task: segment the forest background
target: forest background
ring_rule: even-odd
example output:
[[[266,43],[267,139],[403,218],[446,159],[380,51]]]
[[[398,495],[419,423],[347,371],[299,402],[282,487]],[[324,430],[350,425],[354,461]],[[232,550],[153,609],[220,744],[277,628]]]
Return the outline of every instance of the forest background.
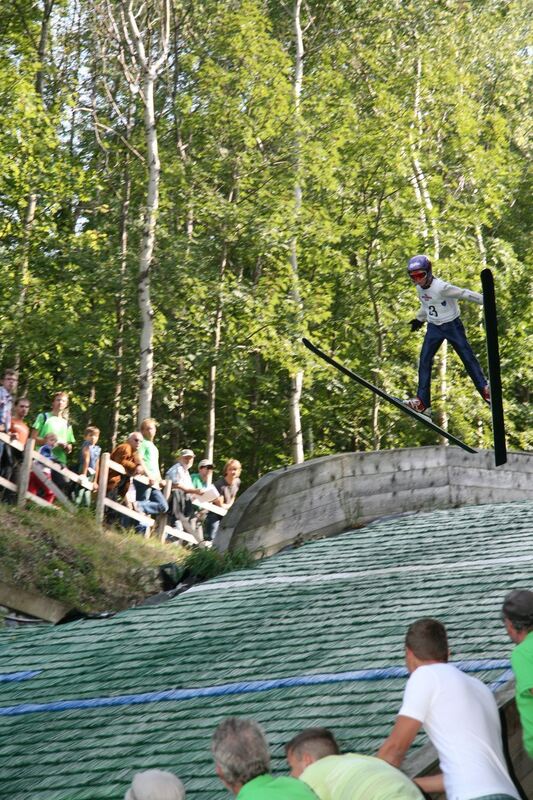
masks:
[[[303,334],[388,391],[402,397],[415,393],[417,359],[423,333],[411,334],[408,325],[417,308],[416,294],[405,273],[407,258],[422,251],[438,262],[438,276],[480,292],[479,272],[487,265],[494,271],[499,309],[503,382],[509,446],[522,450],[531,445],[531,188],[530,155],[531,3],[523,0],[320,0],[190,0],[13,0],[3,9],[0,25],[0,366],[20,369],[19,387],[32,399],[32,413],[49,408],[52,392],[64,388],[71,394],[71,418],[79,442],[86,423],[99,425],[105,450],[136,426],[138,417],[154,415],[160,423],[158,443],[167,467],[176,448],[188,446],[221,464],[229,456],[241,459],[246,484],[269,469],[329,453],[435,443],[434,436],[318,362],[299,344]],[[455,355],[442,349],[435,368],[434,389],[438,421],[474,445],[491,446],[490,416]],[[473,347],[486,364],[481,307],[463,302],[462,313]]]

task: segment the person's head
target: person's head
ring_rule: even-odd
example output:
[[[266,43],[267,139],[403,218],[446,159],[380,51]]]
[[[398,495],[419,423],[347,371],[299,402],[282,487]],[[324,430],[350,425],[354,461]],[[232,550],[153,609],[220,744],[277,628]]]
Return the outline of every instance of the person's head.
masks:
[[[186,469],[190,469],[193,465],[195,454],[191,449],[186,448],[178,452],[178,460]]]
[[[171,772],[155,769],[145,771],[135,774],[130,787],[125,794],[124,800],[184,800],[185,796],[185,788],[181,780]]]
[[[18,380],[18,373],[13,369],[5,369],[3,377],[3,385],[6,390],[11,394],[15,391],[17,386]]]
[[[24,419],[29,412],[30,408],[30,402],[28,398],[24,397],[19,397],[21,398],[17,398],[13,407],[13,412],[12,416],[18,419]]]
[[[128,437],[128,442],[131,446],[134,451],[138,450],[138,449],[144,438],[141,432],[136,431],[131,433]]]
[[[413,672],[419,665],[430,663],[446,663],[449,657],[448,640],[445,626],[438,620],[430,618],[423,618],[411,624],[408,629],[405,640],[406,663],[409,672]]]
[[[417,285],[426,290],[431,285],[433,278],[431,260],[425,255],[417,255],[410,259],[408,263],[407,270],[410,279]]]
[[[199,473],[203,481],[207,482],[210,477],[211,477],[214,467],[212,463],[209,459],[203,459],[199,462],[198,467]]]
[[[242,465],[238,460],[234,459],[229,459],[225,464],[223,470],[223,475],[227,483],[231,484],[234,480],[240,476],[242,469]]]
[[[332,732],[325,728],[318,727],[305,729],[294,737],[286,744],[285,749],[287,761],[291,769],[291,776],[298,778],[309,765],[320,759],[330,755],[337,755],[341,752]]]
[[[270,769],[270,755],[265,735],[260,725],[253,720],[235,717],[230,717],[221,722],[213,734],[211,745],[211,749],[215,762],[216,773],[223,782],[233,793],[237,794],[241,787],[258,776],[269,773]]]
[[[510,591],[505,597],[502,609],[502,616],[507,631],[512,641],[518,644],[525,639],[529,632],[533,630],[533,592],[529,590],[520,589]]]
[[[61,391],[53,395],[52,401],[52,409],[55,414],[58,415],[65,411],[68,406],[69,398],[66,392]]]
[[[145,439],[152,441],[155,437],[157,430],[157,424],[155,419],[151,418],[145,418],[141,424],[140,429]]]
[[[52,448],[56,446],[58,441],[58,438],[57,434],[53,433],[49,433],[44,436],[44,443]]]
[[[84,438],[85,440],[90,442],[95,445],[99,438],[100,434],[100,429],[95,426],[89,426],[85,429]]]

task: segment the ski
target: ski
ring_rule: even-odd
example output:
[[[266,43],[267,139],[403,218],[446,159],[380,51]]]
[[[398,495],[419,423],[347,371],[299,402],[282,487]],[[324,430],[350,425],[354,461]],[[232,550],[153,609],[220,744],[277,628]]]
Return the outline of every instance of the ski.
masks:
[[[443,429],[424,415],[404,405],[402,401],[386,392],[368,381],[340,363],[328,355],[318,347],[313,344],[306,338],[301,339],[306,348],[335,368],[360,384],[373,392],[405,413],[432,430],[468,452],[474,454],[478,452],[458,438]]]
[[[491,396],[491,409],[493,425],[493,434],[495,465],[499,466],[507,462],[507,455],[501,379],[498,337],[496,303],[493,274],[488,268],[482,271],[480,276],[483,290],[483,304],[485,323],[487,353],[489,373],[489,380]]]

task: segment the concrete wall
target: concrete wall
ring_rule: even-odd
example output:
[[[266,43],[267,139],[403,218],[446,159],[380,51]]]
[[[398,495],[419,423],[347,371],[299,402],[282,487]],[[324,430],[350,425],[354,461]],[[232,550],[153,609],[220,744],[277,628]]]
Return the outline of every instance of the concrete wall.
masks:
[[[259,555],[269,555],[292,543],[335,534],[361,526],[374,519],[388,515],[450,507],[533,498],[533,454],[509,453],[508,464],[495,468],[492,450],[471,454],[455,447],[433,446],[359,453],[348,453],[324,457],[274,471],[264,476],[242,494],[222,522],[216,545],[223,553],[227,548],[244,547]]]

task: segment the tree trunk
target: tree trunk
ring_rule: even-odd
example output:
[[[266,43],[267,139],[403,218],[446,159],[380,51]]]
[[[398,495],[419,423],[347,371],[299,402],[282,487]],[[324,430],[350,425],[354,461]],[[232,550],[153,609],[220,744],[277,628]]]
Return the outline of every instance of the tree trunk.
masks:
[[[300,17],[302,0],[295,0],[293,11],[293,27],[296,51],[293,91],[297,129],[295,147],[296,152],[295,158],[294,211],[296,227],[300,215],[302,203],[302,189],[300,181],[301,165],[301,145],[300,140],[301,132],[300,103],[303,80],[303,61],[304,55],[303,36]],[[292,459],[294,463],[302,463],[304,459],[303,439],[300,415],[300,404],[304,375],[303,370],[297,370],[290,377],[289,418]],[[292,274],[292,294],[298,317],[302,317],[302,303],[299,285],[299,280],[297,246],[297,237],[296,232],[291,240],[291,253],[290,258]]]
[[[414,106],[413,112],[414,120],[410,145],[413,170],[413,186],[420,210],[423,236],[427,242],[431,236],[433,243],[433,261],[438,261],[440,254],[440,236],[426,176],[421,163],[419,155],[421,150],[423,135],[421,102],[422,61],[419,55],[416,64],[416,72]],[[441,407],[437,417],[437,422],[444,430],[448,431],[447,394],[447,362],[448,350],[447,343],[445,340],[440,349],[438,359],[438,367]],[[440,437],[440,443],[446,446],[450,444],[446,437]]]
[[[123,176],[123,193],[121,205],[119,228],[120,243],[119,258],[119,284],[116,302],[116,336],[114,357],[115,361],[115,379],[113,399],[113,410],[111,440],[111,448],[115,448],[118,439],[122,392],[123,387],[125,306],[125,288],[127,272],[128,250],[129,214],[131,191],[131,177],[129,167],[129,154],[125,153],[125,166]],[[128,120],[127,136],[129,137],[130,130],[129,125],[131,116]]]
[[[30,261],[31,241],[37,206],[37,193],[35,188],[31,188],[29,192],[24,216],[22,250],[18,280],[18,294],[16,302],[15,314],[16,322],[19,334],[13,356],[14,369],[19,369],[21,360],[20,343],[24,338],[22,334],[30,269]],[[35,77],[35,92],[40,97],[44,108],[44,64],[47,49],[49,24],[55,0],[43,0],[43,11],[37,51],[38,66]]]
[[[208,374],[207,401],[207,424],[205,452],[204,457],[208,459],[212,462],[214,457],[214,448],[216,424],[216,397],[218,357],[220,348],[223,313],[223,286],[227,263],[227,245],[224,243],[219,273],[219,279],[217,295],[217,301],[213,326],[213,335],[212,339],[213,357]]]
[[[156,223],[159,201],[160,164],[155,116],[154,92],[155,74],[151,68],[146,68],[143,85],[144,93],[144,119],[146,146],[148,174],[146,204],[144,215],[141,249],[139,259],[138,298],[141,322],[140,345],[138,422],[150,416],[153,388],[153,311],[150,294],[150,280],[155,242]]]

